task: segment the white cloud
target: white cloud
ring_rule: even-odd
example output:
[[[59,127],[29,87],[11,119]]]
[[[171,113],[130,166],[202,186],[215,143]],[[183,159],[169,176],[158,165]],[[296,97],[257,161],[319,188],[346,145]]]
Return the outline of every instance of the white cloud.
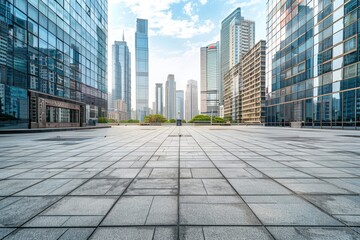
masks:
[[[199,0],[199,2],[203,5],[207,4],[208,0]]]
[[[188,16],[187,18],[181,19],[173,17],[173,13],[170,5],[183,2],[180,0],[158,0],[154,1],[132,0],[118,0],[120,4],[123,4],[130,9],[133,14],[140,18],[144,18],[149,19],[149,35],[156,35],[171,36],[177,38],[191,38],[195,36],[211,32],[215,26],[213,22],[209,20],[200,21],[199,16],[193,14],[194,9],[194,5],[189,2],[185,4],[184,11]]]
[[[184,11],[186,15],[191,16],[193,11],[193,6],[192,2],[187,2],[189,3],[186,3],[184,7]]]

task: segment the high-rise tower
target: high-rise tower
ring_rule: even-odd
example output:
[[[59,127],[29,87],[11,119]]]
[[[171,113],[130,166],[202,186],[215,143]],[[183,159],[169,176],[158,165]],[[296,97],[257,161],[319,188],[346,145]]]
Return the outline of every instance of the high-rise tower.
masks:
[[[149,60],[148,37],[148,19],[137,19],[137,23],[135,37],[135,47],[136,69],[136,104],[137,120],[143,121],[145,116],[149,114]]]
[[[127,108],[128,115],[130,118],[131,110],[131,60],[129,49],[126,42],[123,37],[123,41],[116,41],[112,46],[112,62],[113,66],[112,70],[113,72],[112,77],[113,75],[112,88],[112,101],[119,100],[123,100]]]
[[[200,66],[201,72],[201,114],[214,115],[219,115],[219,103],[220,89],[219,85],[220,77],[220,66],[219,61],[220,63],[219,53],[220,55],[219,46],[219,42],[201,48]]]

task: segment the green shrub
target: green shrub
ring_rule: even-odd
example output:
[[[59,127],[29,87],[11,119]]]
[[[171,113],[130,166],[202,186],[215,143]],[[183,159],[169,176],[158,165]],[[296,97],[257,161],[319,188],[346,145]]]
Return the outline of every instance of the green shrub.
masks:
[[[162,123],[166,122],[166,118],[162,115],[158,114],[151,114],[147,116],[145,116],[144,121],[146,123]]]
[[[108,123],[109,121],[109,119],[105,117],[99,117],[98,119],[98,123]]]

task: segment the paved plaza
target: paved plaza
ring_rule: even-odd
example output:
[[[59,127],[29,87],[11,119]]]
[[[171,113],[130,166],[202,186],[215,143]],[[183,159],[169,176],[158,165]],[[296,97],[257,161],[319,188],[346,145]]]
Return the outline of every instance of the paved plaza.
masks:
[[[137,239],[141,240],[202,239],[211,240],[228,239],[291,239],[360,239],[360,132],[348,130],[323,130],[234,126],[215,127],[207,126],[196,127],[152,126],[120,126],[106,129],[28,134],[0,135],[0,239]]]

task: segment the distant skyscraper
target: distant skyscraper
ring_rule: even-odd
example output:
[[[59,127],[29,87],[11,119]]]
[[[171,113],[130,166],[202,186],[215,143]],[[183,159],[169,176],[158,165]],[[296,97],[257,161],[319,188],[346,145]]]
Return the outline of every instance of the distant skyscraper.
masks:
[[[184,91],[182,90],[177,90],[176,93],[176,119],[180,119],[183,120],[184,118]]]
[[[201,48],[200,69],[201,67],[201,114],[214,115],[218,115],[219,107],[219,101],[220,87],[219,83],[220,79],[219,48],[219,42]]]
[[[255,22],[241,18],[241,19],[234,18],[230,24],[230,56],[229,69],[230,69],[240,62],[243,56],[254,46],[255,42]]]
[[[219,82],[220,96],[220,104],[223,104],[223,81],[225,73],[230,69],[230,36],[231,34],[230,29],[231,31],[230,26],[231,22],[235,19],[240,20],[241,18],[241,10],[242,9],[238,8],[237,9],[233,11],[230,15],[221,22],[220,42],[221,50],[221,69],[220,67],[221,75],[221,81]]]
[[[152,108],[150,112],[150,114],[156,114],[156,102],[152,102]]]
[[[137,19],[137,29],[135,35],[135,47],[136,69],[136,102],[137,120],[143,121],[145,116],[148,115],[149,107],[149,68],[148,70],[149,61],[148,54],[149,56],[148,41],[148,20],[144,19]]]
[[[187,84],[186,90],[185,107],[185,119],[186,121],[190,121],[192,118],[198,114],[198,90],[197,81],[193,80],[189,80]]]
[[[163,110],[163,85],[162,83],[158,83],[156,84],[155,93],[155,113],[157,114],[164,115]]]
[[[169,119],[175,119],[176,117],[176,83],[173,74],[169,74],[167,78],[165,92],[165,110],[166,118]]]
[[[127,110],[129,117],[131,114],[131,57],[127,43],[124,39],[124,35],[122,41],[116,41],[112,46],[112,61],[113,69],[112,67],[113,75],[112,73],[113,78],[112,85],[112,100],[114,101],[119,100],[123,100],[127,106]]]

